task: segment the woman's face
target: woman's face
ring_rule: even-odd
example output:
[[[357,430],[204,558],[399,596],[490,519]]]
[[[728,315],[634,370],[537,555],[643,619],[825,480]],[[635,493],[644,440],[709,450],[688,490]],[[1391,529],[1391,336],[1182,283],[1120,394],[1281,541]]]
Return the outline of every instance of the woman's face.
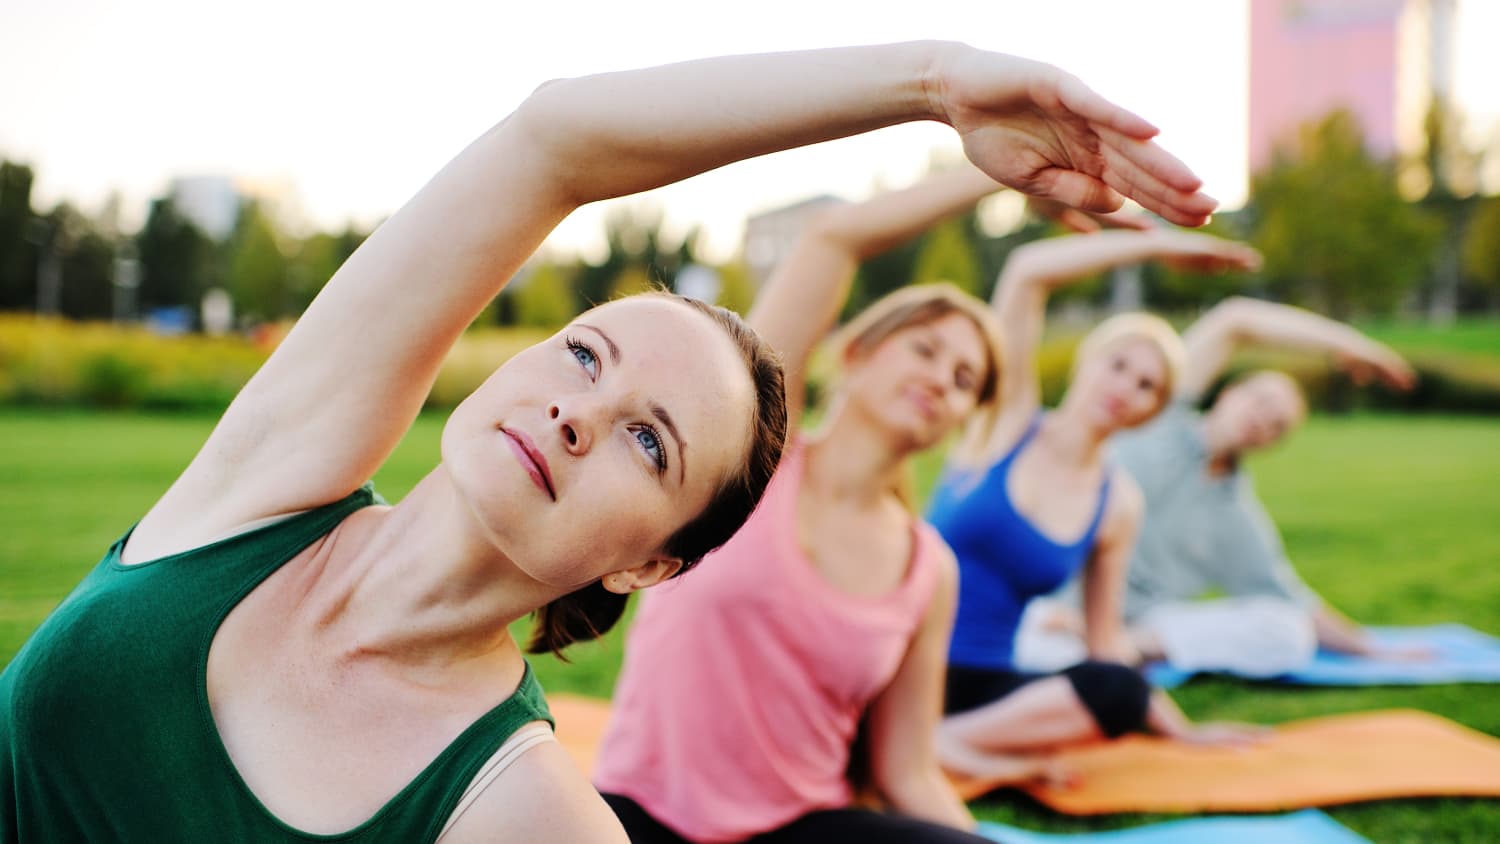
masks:
[[[705,508],[720,484],[744,459],[752,430],[755,395],[748,370],[731,338],[708,317],[669,299],[634,296],[587,311],[558,334],[509,360],[451,414],[442,436],[442,461],[481,532],[513,563],[539,582],[569,590],[660,556],[664,541]]]
[[[1212,421],[1227,428],[1229,448],[1238,453],[1258,450],[1276,443],[1300,424],[1304,414],[1303,401],[1294,381],[1280,372],[1261,372],[1224,390],[1216,401],[1210,413]]]
[[[846,376],[843,389],[846,399],[868,417],[896,434],[905,447],[916,451],[937,444],[975,409],[980,388],[989,368],[983,337],[972,321],[962,313],[950,313],[930,322],[908,326],[893,332],[869,352],[846,362]]]
[[[1104,348],[1080,366],[1069,389],[1067,402],[1079,405],[1088,418],[1099,428],[1112,431],[1131,428],[1144,423],[1157,413],[1165,403],[1167,384],[1167,365],[1161,353],[1149,340],[1132,338],[1122,340]]]

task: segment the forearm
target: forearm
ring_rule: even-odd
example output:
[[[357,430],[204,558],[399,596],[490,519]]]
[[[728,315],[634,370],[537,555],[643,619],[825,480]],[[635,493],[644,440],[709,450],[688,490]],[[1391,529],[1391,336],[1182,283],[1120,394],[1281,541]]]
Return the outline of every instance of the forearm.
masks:
[[[864,260],[909,241],[946,219],[970,209],[986,196],[1000,190],[1002,186],[972,165],[965,164],[958,169],[929,177],[906,189],[882,194],[868,200],[836,208],[819,216],[812,231],[830,247],[845,252],[854,260]]]
[[[1370,656],[1373,652],[1372,643],[1362,627],[1326,605],[1320,604],[1312,613],[1314,628],[1319,647],[1340,653],[1361,656]]]
[[[750,314],[750,324],[779,351],[787,370],[788,387],[795,387],[807,358],[838,316],[861,261],[910,240],[942,220],[973,206],[979,199],[1001,187],[978,169],[966,165],[960,170],[925,179],[913,187],[824,211],[810,222],[792,250],[767,283]]]
[[[1237,298],[1224,306],[1227,319],[1226,331],[1236,348],[1255,347],[1283,348],[1361,356],[1368,355],[1375,347],[1374,343],[1358,331],[1347,325],[1294,306],[1243,298]]]
[[[745,158],[864,132],[907,121],[942,118],[932,84],[941,53],[969,48],[939,41],[711,58],[657,67],[555,81],[538,89],[514,115],[530,142],[545,150],[558,186],[574,205],[651,189]]]
[[[1016,288],[1034,288],[1044,296],[1059,288],[1113,267],[1146,261],[1160,253],[1162,234],[1155,231],[1108,231],[1085,235],[1073,235],[1037,241],[1018,248],[1007,262],[1000,285]]]
[[[934,762],[914,773],[907,773],[895,781],[881,785],[881,792],[891,809],[903,815],[959,829],[973,831],[977,823]]]

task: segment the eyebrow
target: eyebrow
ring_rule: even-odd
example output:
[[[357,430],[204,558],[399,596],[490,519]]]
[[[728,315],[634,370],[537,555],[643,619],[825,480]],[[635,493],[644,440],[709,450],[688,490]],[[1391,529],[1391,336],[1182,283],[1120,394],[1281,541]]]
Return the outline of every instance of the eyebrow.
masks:
[[[662,405],[653,402],[650,407],[652,413],[667,429],[677,447],[679,472],[679,484],[684,483],[685,473],[685,456],[686,444],[668,411]],[[575,323],[578,327],[588,329],[598,335],[607,346],[611,360],[615,365],[619,365],[621,358],[620,348],[607,334],[597,327],[584,323]]]
[[[574,324],[579,327],[588,329],[599,335],[606,345],[610,355],[611,361],[616,365],[620,364],[621,355],[620,350],[616,343],[606,334],[598,328],[591,325],[579,322]]]

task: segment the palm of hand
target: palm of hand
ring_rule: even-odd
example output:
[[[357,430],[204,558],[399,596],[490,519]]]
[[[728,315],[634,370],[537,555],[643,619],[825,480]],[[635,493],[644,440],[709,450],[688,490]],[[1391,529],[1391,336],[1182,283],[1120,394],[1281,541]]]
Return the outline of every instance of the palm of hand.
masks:
[[[1202,182],[1184,165],[1149,140],[1158,130],[1137,116],[1105,100],[1074,77],[1050,65],[1004,55],[974,51],[955,58],[944,75],[943,112],[961,136],[968,157],[995,180],[1026,193],[1054,199],[1087,211],[1115,211],[1127,197],[1173,222],[1194,227],[1204,223],[1217,202],[1197,191]]]

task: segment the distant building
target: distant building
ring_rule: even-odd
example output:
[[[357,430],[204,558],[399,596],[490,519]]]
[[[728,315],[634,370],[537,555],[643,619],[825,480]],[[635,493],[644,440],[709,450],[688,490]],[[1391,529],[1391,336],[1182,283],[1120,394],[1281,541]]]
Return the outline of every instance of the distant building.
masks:
[[[1456,0],[1251,0],[1249,155],[1252,174],[1270,163],[1275,147],[1293,140],[1297,127],[1341,107],[1351,110],[1362,123],[1368,148],[1378,156],[1416,155],[1425,147],[1424,121],[1435,95],[1448,96],[1452,93],[1453,22]]]
[[[191,221],[206,234],[217,240],[224,240],[233,229],[238,217],[242,196],[234,181],[229,178],[220,176],[177,177],[171,181],[168,194],[176,211]]]
[[[820,195],[794,204],[749,217],[746,222],[742,252],[756,287],[763,285],[777,265],[786,258],[811,217],[822,209],[842,201],[832,195]]]

